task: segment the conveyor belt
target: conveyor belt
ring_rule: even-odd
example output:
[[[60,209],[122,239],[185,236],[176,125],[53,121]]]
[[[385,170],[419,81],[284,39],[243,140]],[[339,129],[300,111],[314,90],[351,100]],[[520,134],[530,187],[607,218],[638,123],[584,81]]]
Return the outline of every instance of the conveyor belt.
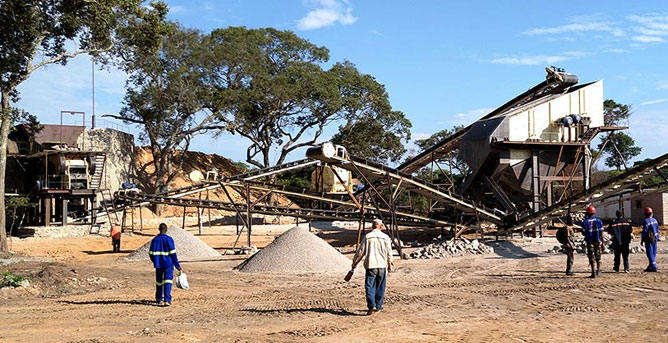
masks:
[[[415,191],[431,199],[437,200],[445,204],[464,211],[468,213],[480,216],[481,218],[501,225],[503,213],[498,210],[491,210],[484,207],[460,196],[440,190],[438,186],[435,185],[393,168],[363,159],[352,157],[345,157],[334,156],[327,159],[328,163],[336,165],[352,172],[364,173],[373,179],[384,177],[393,183],[401,183]]]
[[[551,221],[556,217],[563,216],[567,213],[569,206],[578,206],[582,209],[584,205],[606,198],[618,192],[631,182],[637,183],[656,174],[657,169],[668,167],[668,153],[659,157],[643,163],[615,177],[589,189],[561,201],[551,206],[529,215],[510,225],[505,231],[518,231],[527,229]]]
[[[355,221],[360,220],[361,216],[360,211],[354,210],[343,210],[309,209],[295,207],[273,206],[256,204],[251,206],[251,212],[261,214],[286,216],[310,219],[329,220],[346,220]],[[247,205],[244,203],[238,203],[234,204],[229,202],[194,199],[152,195],[138,194],[124,194],[117,197],[120,200],[135,203],[149,203],[202,208],[207,208],[231,211],[247,211]],[[408,213],[401,212],[397,212],[397,224],[410,226],[414,225],[425,226],[450,226],[452,223]],[[368,208],[364,214],[365,219],[370,221],[376,218],[374,208]],[[381,209],[380,212],[388,212],[387,210]]]

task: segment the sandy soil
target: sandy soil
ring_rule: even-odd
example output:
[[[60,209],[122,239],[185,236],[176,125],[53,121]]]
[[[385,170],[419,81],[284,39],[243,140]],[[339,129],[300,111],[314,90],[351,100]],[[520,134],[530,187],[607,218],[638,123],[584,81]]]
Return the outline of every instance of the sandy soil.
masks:
[[[631,255],[631,274],[606,272],[598,279],[587,279],[587,259],[582,255],[576,256],[576,277],[564,277],[565,256],[542,253],[557,242],[553,239],[544,239],[522,244],[515,241],[498,243],[497,254],[436,260],[399,260],[397,270],[389,276],[385,310],[370,317],[364,316],[365,308],[362,275],[357,275],[347,284],[341,276],[244,274],[232,270],[244,257],[232,254],[219,261],[183,263],[192,287],[189,291],[173,290],[174,303],[169,309],[152,306],[153,278],[151,266],[145,263],[128,263],[109,253],[109,240],[100,236],[75,239],[14,241],[14,250],[28,255],[51,257],[55,262],[23,262],[0,268],[31,275],[35,286],[0,299],[0,342],[375,342],[553,342],[666,341],[668,334],[667,304],[668,278],[667,273],[645,273],[641,271],[647,264],[644,254]],[[229,246],[234,239],[233,227],[222,227],[200,237],[216,249]],[[349,258],[354,231],[323,230],[323,237],[336,246],[343,246]],[[286,228],[257,227],[253,240],[260,247]],[[149,233],[123,237],[123,251],[130,251],[152,238]],[[606,271],[611,271],[612,255],[603,255],[603,266]],[[667,255],[663,251],[658,258],[660,267],[668,264]]]

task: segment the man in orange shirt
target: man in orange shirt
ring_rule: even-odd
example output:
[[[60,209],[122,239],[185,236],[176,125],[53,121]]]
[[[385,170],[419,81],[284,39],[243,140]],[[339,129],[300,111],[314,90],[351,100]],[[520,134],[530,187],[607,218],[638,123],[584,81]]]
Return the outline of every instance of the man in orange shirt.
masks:
[[[121,230],[119,226],[112,225],[111,229],[110,234],[112,241],[113,252],[117,253],[120,252],[121,234]]]

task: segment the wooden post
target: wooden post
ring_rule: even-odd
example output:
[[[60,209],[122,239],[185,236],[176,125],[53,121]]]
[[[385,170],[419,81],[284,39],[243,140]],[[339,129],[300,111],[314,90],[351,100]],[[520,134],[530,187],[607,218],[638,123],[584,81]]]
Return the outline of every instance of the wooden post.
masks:
[[[183,214],[182,229],[185,230],[186,213],[186,208],[188,207],[184,206],[183,209]]]
[[[201,208],[199,207],[197,207],[197,217],[198,225],[199,235],[202,235],[202,231],[201,212]],[[199,201],[201,202],[202,194],[200,191],[198,194]]]
[[[139,207],[139,211],[140,225],[140,231],[143,231],[143,219],[142,210],[142,206],[140,203]]]
[[[44,225],[46,226],[50,226],[51,216],[51,198],[47,195],[44,199]]]
[[[62,224],[60,225],[64,226],[67,225],[68,209],[68,203],[69,201],[67,199],[63,198],[62,201],[62,207],[61,205],[62,213]]]
[[[251,212],[250,191],[250,185],[246,183],[246,195],[247,211],[246,216],[247,216],[246,220],[247,228],[247,244],[249,248],[251,245],[251,237],[252,217]]]
[[[210,230],[212,224],[211,215],[211,209],[209,206],[208,211],[208,226]],[[209,195],[209,191],[207,188],[206,199],[208,202],[210,199]]]

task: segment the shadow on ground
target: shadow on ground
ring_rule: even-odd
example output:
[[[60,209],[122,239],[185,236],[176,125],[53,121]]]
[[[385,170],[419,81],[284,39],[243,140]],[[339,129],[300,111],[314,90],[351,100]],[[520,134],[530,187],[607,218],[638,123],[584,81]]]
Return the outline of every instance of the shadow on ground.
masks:
[[[494,253],[498,255],[503,258],[520,259],[527,258],[531,258],[538,257],[539,255],[528,251],[510,241],[490,241],[485,243],[494,248]]]
[[[142,300],[106,300],[84,301],[78,301],[62,300],[57,302],[72,305],[101,305],[118,304],[131,305],[154,306],[160,306],[153,300],[140,299]]]
[[[297,313],[304,312],[323,313],[327,313],[335,315],[344,316],[363,316],[363,313],[358,313],[352,312],[342,309],[331,309],[320,307],[315,307],[311,308],[304,308],[282,309],[270,309],[266,310],[262,309],[245,309],[241,311],[248,312],[258,314],[281,313]]]

